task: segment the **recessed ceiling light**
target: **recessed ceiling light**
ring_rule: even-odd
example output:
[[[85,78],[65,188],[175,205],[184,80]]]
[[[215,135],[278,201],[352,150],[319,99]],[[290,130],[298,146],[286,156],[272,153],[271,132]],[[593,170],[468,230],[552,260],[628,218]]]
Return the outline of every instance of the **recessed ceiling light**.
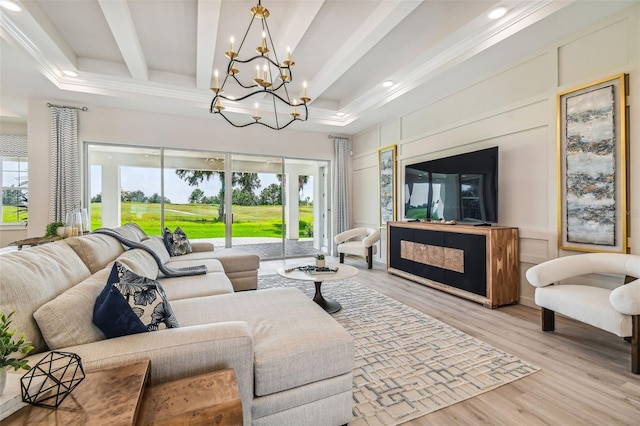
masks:
[[[0,0],[0,7],[1,7],[7,10],[15,12],[19,12],[22,10],[20,6],[12,1],[8,0]]]
[[[382,83],[383,88],[384,87],[390,87],[395,83],[391,80],[387,80]]]
[[[345,115],[345,113],[341,111],[340,111],[335,114],[340,117],[341,117]]]
[[[491,10],[488,15],[489,19],[494,19],[492,20],[498,19],[502,17],[507,13],[508,9],[504,6],[500,6]]]
[[[63,70],[63,74],[69,77],[78,77],[78,73],[74,71],[70,70]]]

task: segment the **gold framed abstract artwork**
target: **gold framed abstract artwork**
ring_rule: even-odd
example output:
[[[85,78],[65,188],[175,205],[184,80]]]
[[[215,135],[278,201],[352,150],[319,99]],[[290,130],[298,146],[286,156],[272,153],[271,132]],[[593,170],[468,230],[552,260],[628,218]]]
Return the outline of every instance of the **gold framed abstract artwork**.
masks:
[[[563,92],[557,95],[558,126],[558,225],[559,245],[560,249],[590,252],[604,252],[627,253],[627,172],[626,97],[627,92],[626,75],[620,74]]]
[[[380,227],[386,227],[387,222],[396,220],[396,145],[389,145],[378,149],[379,171],[379,195],[380,217]]]

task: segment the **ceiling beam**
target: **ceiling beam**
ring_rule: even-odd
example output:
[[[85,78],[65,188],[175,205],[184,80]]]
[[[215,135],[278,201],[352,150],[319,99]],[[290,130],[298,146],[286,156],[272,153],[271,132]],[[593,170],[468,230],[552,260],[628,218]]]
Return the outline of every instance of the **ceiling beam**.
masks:
[[[66,70],[77,71],[77,57],[51,22],[34,1],[22,4],[23,11],[19,13],[0,13],[0,26],[2,37],[11,42],[11,38],[26,50],[39,64],[44,75],[52,82],[57,85],[65,76],[61,73]]]
[[[219,25],[220,13],[222,2],[221,0],[198,0],[197,14],[196,55],[196,88],[203,90],[208,90],[211,86],[212,74],[217,38],[217,32]]]
[[[98,0],[98,2],[131,75],[133,79],[142,80],[148,80],[148,67],[130,12],[127,1]]]
[[[327,61],[325,66],[319,70],[309,85],[309,98],[317,99],[359,60],[414,10],[421,4],[423,0],[387,0],[381,2],[372,12],[369,16],[336,51],[335,55]]]
[[[303,2],[292,2],[293,7],[289,8],[288,16],[282,21],[285,23],[278,31],[276,38],[276,52],[285,52],[288,46],[294,55],[295,50],[318,13],[326,0]]]

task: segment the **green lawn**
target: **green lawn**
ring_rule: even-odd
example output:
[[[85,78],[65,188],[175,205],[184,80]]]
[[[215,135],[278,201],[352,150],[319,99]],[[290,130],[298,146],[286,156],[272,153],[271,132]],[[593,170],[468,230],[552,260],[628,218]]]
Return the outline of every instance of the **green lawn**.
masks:
[[[165,226],[173,229],[179,225],[190,238],[224,238],[224,223],[217,220],[218,214],[218,205],[190,204],[165,204]],[[282,238],[282,206],[234,206],[233,237],[271,237]],[[121,202],[121,223],[136,222],[148,235],[158,235],[161,229],[160,218],[160,204],[128,202]],[[301,206],[299,221],[300,237],[306,237],[306,227],[312,227],[313,217],[313,206]],[[101,227],[101,203],[91,203],[92,230]]]

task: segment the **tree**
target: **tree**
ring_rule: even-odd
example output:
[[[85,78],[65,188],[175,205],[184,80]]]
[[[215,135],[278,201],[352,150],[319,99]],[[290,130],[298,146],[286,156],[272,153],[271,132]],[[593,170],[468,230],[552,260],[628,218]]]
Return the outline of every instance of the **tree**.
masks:
[[[138,202],[146,202],[149,200],[148,199],[144,193],[140,190],[136,190],[134,191],[121,191],[121,201]]]
[[[2,205],[9,206],[9,205],[14,206],[18,205],[21,196],[22,190],[20,189],[4,189],[2,192]],[[14,188],[13,184],[10,188]]]
[[[197,188],[195,189],[194,189],[189,197],[189,203],[202,203],[202,201],[204,197],[204,193],[201,189]]]
[[[244,189],[233,189],[232,196],[232,202],[234,205],[251,206],[257,205],[258,200],[256,196],[253,192],[247,191]]]
[[[257,173],[239,173],[239,175],[236,182],[242,191],[250,193],[253,193],[254,190],[260,188],[261,183]]]
[[[259,205],[282,205],[282,196],[281,185],[273,183],[268,186],[262,190],[259,196]]]
[[[203,204],[210,204],[212,205],[217,203],[218,201],[217,197],[215,196],[211,196],[209,197],[207,196],[202,197],[202,198],[200,202]]]
[[[166,197],[159,197],[161,196],[157,193],[154,193],[153,195],[148,198],[148,202],[151,203],[158,204],[162,201],[167,204],[169,204],[172,202]]]
[[[98,194],[91,198],[91,203],[101,203],[101,193],[98,193]]]
[[[218,214],[219,220],[223,220],[225,212],[224,208],[225,188],[225,173],[220,171],[206,170],[199,170],[177,169],[175,172],[178,177],[185,181],[191,186],[195,186],[205,181],[209,181],[213,176],[218,176],[221,182],[221,188],[218,195]],[[251,188],[251,192],[254,189],[259,188],[260,182],[256,173],[245,173],[233,172],[231,178],[232,179],[231,184],[232,188],[238,185],[242,188]],[[245,175],[253,175],[251,176],[243,176]]]

